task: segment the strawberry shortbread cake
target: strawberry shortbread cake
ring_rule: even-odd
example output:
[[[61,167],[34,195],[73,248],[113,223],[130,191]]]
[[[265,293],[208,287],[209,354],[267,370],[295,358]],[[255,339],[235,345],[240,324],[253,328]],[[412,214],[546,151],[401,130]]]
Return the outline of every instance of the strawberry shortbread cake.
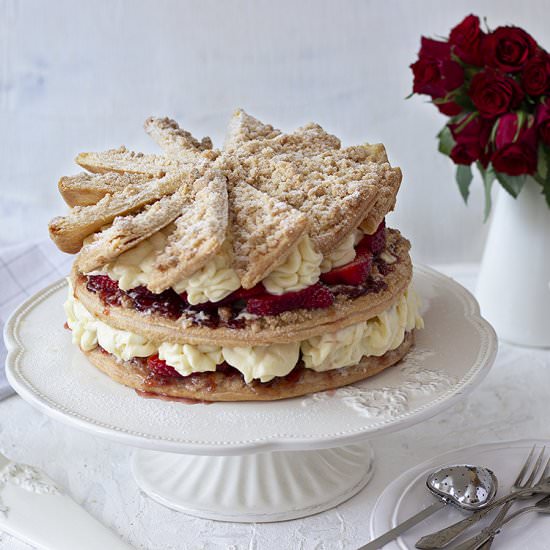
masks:
[[[385,227],[384,217],[394,206],[401,179],[400,169],[391,167],[382,144],[342,148],[339,139],[311,123],[287,135],[239,110],[233,115],[223,149],[214,149],[209,138],[198,140],[170,119],[148,118],[144,128],[163,150],[162,155],[137,153],[123,148],[97,153],[81,153],[75,161],[87,172],[60,179],[59,189],[71,212],[50,222],[50,236],[61,250],[76,254],[65,309],[73,340],[95,366],[117,381],[139,391],[160,396],[211,401],[274,400],[340,387],[370,377],[400,361],[413,344],[415,330],[422,327],[418,300],[411,286],[412,269],[408,241],[396,230]]]

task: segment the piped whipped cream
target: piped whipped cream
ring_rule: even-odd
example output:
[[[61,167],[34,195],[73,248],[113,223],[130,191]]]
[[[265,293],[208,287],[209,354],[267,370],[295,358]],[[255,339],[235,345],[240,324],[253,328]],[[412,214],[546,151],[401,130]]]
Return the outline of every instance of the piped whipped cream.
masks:
[[[229,242],[225,241],[220,252],[211,259],[200,269],[188,278],[183,279],[174,286],[174,290],[179,293],[186,292],[188,302],[193,305],[206,302],[218,302],[236,290],[241,286],[239,277],[236,272],[231,266],[232,251]]]
[[[320,372],[357,364],[363,356],[380,356],[391,350],[396,349],[404,341],[405,333],[413,329],[423,328],[423,321],[419,313],[420,303],[418,296],[413,289],[409,288],[391,308],[364,322],[347,327],[338,331],[311,338],[301,343],[302,359],[306,367]]]
[[[305,235],[300,240],[283,263],[277,267],[262,281],[264,286],[269,293],[279,295],[288,292],[301,290],[316,283],[319,279],[321,271],[320,267],[324,257],[316,251],[309,236]]]
[[[189,303],[193,305],[206,302],[218,302],[240,287],[239,277],[231,265],[231,247],[227,240],[218,254],[190,277],[181,279],[173,287],[176,292],[181,293],[186,292]],[[107,274],[112,280],[117,280],[120,288],[125,291],[139,286],[148,286],[150,276],[157,254],[165,248],[168,236],[173,229],[169,225],[138,244],[133,248],[125,252],[98,271],[103,274]]]
[[[333,251],[324,256],[320,267],[323,274],[333,269],[344,265],[354,260],[356,254],[355,247],[360,241],[363,238],[364,234],[360,229],[356,229],[343,239]]]
[[[140,335],[111,327],[94,316],[74,297],[73,292],[69,287],[69,296],[64,305],[73,341],[85,351],[89,351],[99,345],[122,361],[137,357],[146,357],[156,354],[169,365],[173,367],[183,376],[198,372],[214,371],[217,365],[224,361],[241,372],[247,383],[255,379],[265,382],[287,375],[297,364],[301,355],[304,366],[320,372],[357,364],[363,356],[379,356],[399,346],[405,337],[405,332],[423,327],[423,322],[419,312],[420,302],[413,289],[409,288],[391,308],[364,322],[327,334],[296,343],[246,347],[222,347],[218,346],[162,343],[158,346]]]
[[[351,233],[330,253],[324,256],[316,251],[310,238],[306,235],[297,243],[283,263],[275,268],[262,282],[268,292],[277,295],[301,290],[316,283],[319,279],[321,273],[349,263],[355,258],[355,247],[363,236],[363,232],[357,228]],[[218,303],[241,286],[237,272],[232,268],[232,253],[230,241],[226,241],[218,254],[212,258],[200,269],[189,277],[182,279],[173,285],[173,289],[180,294],[185,292],[189,303],[193,305],[208,302]],[[128,290],[140,286],[147,286],[158,253],[164,249],[169,235],[174,228],[171,224],[120,255],[95,273],[105,274],[117,281],[121,290]]]
[[[218,346],[162,343],[158,349],[158,357],[174,368],[177,372],[183,376],[187,376],[195,372],[200,372],[215,371],[217,365],[223,362],[222,348]]]
[[[89,351],[99,345],[118,359],[126,361],[136,357],[147,357],[156,353],[157,347],[145,338],[137,334],[127,331],[116,329],[99,320],[86,310],[80,302],[74,298],[73,291],[69,284],[69,295],[64,307],[67,318],[67,323],[72,332],[72,343],[79,345],[83,351]]]
[[[285,344],[272,344],[268,346],[240,347],[223,347],[223,356],[227,363],[240,371],[243,375],[246,383],[250,382],[254,379],[258,379],[262,382],[268,382],[274,378],[287,375],[296,365],[299,359],[300,347],[300,342]]]

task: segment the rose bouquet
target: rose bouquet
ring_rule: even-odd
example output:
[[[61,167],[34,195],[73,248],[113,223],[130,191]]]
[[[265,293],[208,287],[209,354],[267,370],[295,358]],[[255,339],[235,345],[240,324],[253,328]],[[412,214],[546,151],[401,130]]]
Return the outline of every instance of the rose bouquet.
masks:
[[[512,196],[517,197],[528,177],[533,177],[539,185],[550,208],[550,56],[528,33],[519,27],[507,26],[484,32],[477,16],[468,15],[462,22],[452,29],[448,39],[443,41],[422,37],[418,60],[411,65],[414,77],[413,94],[427,94],[442,114],[451,117],[439,134],[439,151],[449,156],[457,166],[456,178],[461,195],[467,202],[472,176],[471,165],[475,162],[481,174],[485,190],[485,219],[489,214],[491,206],[491,188],[495,178]]]

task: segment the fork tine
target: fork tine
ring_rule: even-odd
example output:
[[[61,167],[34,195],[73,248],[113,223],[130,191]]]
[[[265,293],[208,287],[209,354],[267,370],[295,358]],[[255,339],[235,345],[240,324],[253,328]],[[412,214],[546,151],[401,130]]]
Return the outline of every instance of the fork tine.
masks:
[[[545,467],[539,478],[535,483],[537,485],[543,482],[543,480],[544,480],[549,477],[550,473],[550,458],[549,458],[546,463]]]
[[[539,471],[544,457],[545,450],[545,446],[544,445],[538,456],[530,476],[524,484],[524,487],[528,488],[529,487],[533,486],[533,482]]]
[[[536,447],[536,445],[534,445],[531,450],[522,468],[513,484],[515,486],[520,486],[521,483],[531,463]]]

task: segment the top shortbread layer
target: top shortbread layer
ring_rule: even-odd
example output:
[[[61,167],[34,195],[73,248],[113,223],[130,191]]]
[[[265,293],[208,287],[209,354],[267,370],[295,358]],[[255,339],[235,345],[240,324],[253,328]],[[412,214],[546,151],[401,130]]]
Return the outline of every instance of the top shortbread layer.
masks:
[[[364,145],[342,148],[339,140],[314,123],[286,135],[240,110],[232,118],[223,151],[213,149],[209,138],[198,140],[172,120],[149,118],[145,124],[146,132],[162,147],[164,155],[131,152],[124,147],[99,153],[81,153],[75,160],[90,173],[61,178],[58,189],[71,209],[67,216],[54,218],[49,225],[51,237],[62,251],[79,254],[75,265],[83,274],[97,270],[160,231],[168,232],[165,249],[159,251],[151,271],[148,288],[157,294],[200,270],[223,249],[244,288],[251,288],[280,266],[307,235],[318,253],[326,256],[360,226],[363,232],[372,234],[394,205],[401,178],[400,169],[390,167],[383,145]]]

